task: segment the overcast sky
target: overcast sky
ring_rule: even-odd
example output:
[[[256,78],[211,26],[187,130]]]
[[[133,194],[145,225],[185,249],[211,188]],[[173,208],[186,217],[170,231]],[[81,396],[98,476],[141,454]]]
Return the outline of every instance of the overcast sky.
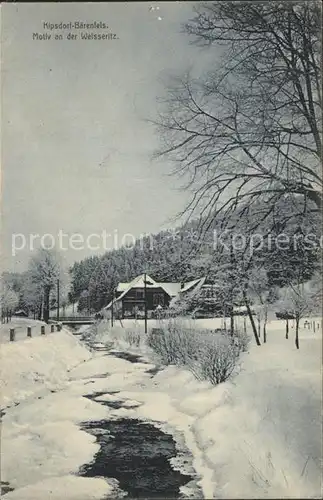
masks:
[[[134,3],[90,3],[2,4],[2,158],[3,162],[2,189],[2,267],[19,271],[25,268],[30,254],[28,247],[13,257],[11,250],[12,233],[23,233],[28,240],[30,233],[38,234],[79,233],[85,235],[106,231],[138,235],[143,232],[156,232],[171,225],[168,220],[184,206],[187,194],[179,192],[180,183],[168,177],[170,166],[165,162],[151,163],[151,153],[158,144],[156,132],[143,118],[154,118],[157,109],[156,98],[164,91],[159,77],[170,72],[179,72],[206,61],[206,52],[191,45],[187,36],[181,32],[181,24],[192,16],[193,2]],[[118,40],[54,40],[55,33],[67,35],[68,31],[52,31],[51,40],[33,40],[33,33],[44,34],[43,21],[55,23],[104,21],[117,36]],[[95,252],[89,249],[66,251],[66,259],[71,263]],[[93,32],[101,32],[105,30],[87,30]]]

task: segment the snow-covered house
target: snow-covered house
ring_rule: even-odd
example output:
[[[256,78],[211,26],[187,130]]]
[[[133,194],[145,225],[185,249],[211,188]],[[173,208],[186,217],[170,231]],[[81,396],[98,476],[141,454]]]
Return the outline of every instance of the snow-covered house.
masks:
[[[205,278],[197,279],[186,283],[174,282],[158,282],[146,274],[142,274],[134,279],[129,283],[119,283],[116,292],[115,299],[102,309],[103,315],[111,310],[113,303],[114,311],[119,313],[122,318],[131,317],[144,316],[145,308],[145,295],[146,297],[147,311],[150,312],[162,308],[167,308],[174,298],[190,292],[201,284]],[[146,277],[146,287],[145,284],[145,275]]]

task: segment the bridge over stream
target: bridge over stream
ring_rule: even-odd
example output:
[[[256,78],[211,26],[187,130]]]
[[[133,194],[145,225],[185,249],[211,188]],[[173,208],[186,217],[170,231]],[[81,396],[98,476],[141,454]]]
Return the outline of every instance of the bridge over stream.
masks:
[[[58,320],[56,319],[58,318],[50,318],[50,320],[48,321],[58,322],[64,325],[74,327],[85,325],[89,325],[93,324],[97,321],[94,317],[88,316],[60,316]]]

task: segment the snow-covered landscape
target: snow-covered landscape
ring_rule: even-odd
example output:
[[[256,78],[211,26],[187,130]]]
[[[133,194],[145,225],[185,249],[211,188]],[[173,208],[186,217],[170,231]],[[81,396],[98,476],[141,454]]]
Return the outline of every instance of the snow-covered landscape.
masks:
[[[96,500],[283,499],[322,498],[322,251],[323,247],[322,110],[322,3],[317,0],[216,0],[208,2],[189,2],[4,2],[1,6],[1,74],[2,162],[0,306],[1,496],[5,500]]]
[[[294,348],[292,338],[286,341],[283,322],[274,320],[268,324],[268,342],[260,348],[253,344],[242,356],[235,373],[229,380],[217,386],[196,380],[192,373],[178,366],[160,366],[154,373],[156,359],[145,345],[135,348],[126,343],[125,330],[120,326],[112,329],[102,324],[97,334],[91,333],[91,351],[86,342],[87,330],[83,327],[82,340],[65,330],[44,337],[23,340],[1,346],[2,408],[2,482],[14,490],[3,495],[6,500],[48,498],[54,500],[62,498],[79,500],[113,498],[122,494],[114,477],[82,477],[77,474],[83,465],[91,462],[100,449],[94,436],[81,429],[82,422],[102,420],[135,419],[151,423],[174,437],[178,451],[173,466],[192,478],[182,489],[183,495],[208,498],[318,498],[320,494],[321,444],[319,439],[321,427],[321,360],[322,338],[321,330],[314,333],[302,328],[300,337],[301,350]],[[121,351],[139,355],[136,363],[112,355]],[[108,401],[123,401],[120,408],[112,408],[101,404]]]

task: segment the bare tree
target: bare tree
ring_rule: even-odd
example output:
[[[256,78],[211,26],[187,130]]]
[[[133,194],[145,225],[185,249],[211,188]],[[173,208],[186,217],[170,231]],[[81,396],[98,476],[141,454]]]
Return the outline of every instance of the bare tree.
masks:
[[[254,308],[256,308],[256,316],[258,323],[258,337],[261,338],[261,322],[263,322],[263,342],[266,343],[267,341],[267,328],[268,314],[270,303],[270,288],[267,273],[264,268],[254,267],[251,271],[249,275],[249,292],[252,298],[254,303]]]
[[[299,325],[301,319],[311,314],[315,309],[317,305],[317,289],[313,286],[311,282],[305,283],[298,282],[300,283],[293,284],[281,291],[281,296],[280,303],[282,303],[286,309],[292,312],[295,318],[295,345],[298,350],[299,348]]]
[[[261,199],[267,201],[257,221],[263,220],[282,197],[289,193],[302,197],[311,210],[319,211],[322,200],[322,180],[320,164],[322,148],[321,141],[321,71],[320,4],[315,2],[277,1],[256,2],[221,1],[199,5],[195,9],[195,16],[184,28],[194,42],[215,52],[215,67],[194,79],[189,73],[182,77],[175,77],[162,104],[160,116],[156,123],[162,140],[162,145],[157,155],[167,156],[175,162],[174,172],[190,178],[186,187],[192,189],[192,199],[184,211],[190,215],[199,210],[201,217],[213,219],[221,211],[225,218],[239,207],[246,209]]]

